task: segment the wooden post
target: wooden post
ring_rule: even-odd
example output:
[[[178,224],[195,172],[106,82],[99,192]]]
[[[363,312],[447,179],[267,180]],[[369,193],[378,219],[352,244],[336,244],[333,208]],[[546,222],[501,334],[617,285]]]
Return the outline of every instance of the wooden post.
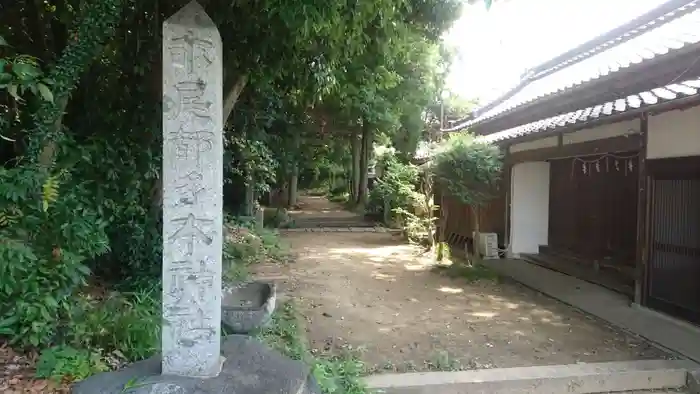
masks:
[[[510,254],[509,246],[510,244],[510,229],[511,225],[510,221],[511,213],[511,179],[512,165],[510,162],[510,146],[508,145],[503,147],[504,151],[503,166],[502,174],[503,178],[502,183],[504,199],[504,230],[503,241],[506,251],[506,258],[508,258]]]
[[[635,284],[634,303],[642,305],[644,302],[644,298],[646,278],[646,271],[648,256],[648,228],[647,224],[649,199],[647,198],[648,192],[648,180],[646,168],[646,161],[648,137],[648,112],[643,112],[640,117],[640,131],[642,139],[638,163],[637,226],[635,272],[634,278]]]

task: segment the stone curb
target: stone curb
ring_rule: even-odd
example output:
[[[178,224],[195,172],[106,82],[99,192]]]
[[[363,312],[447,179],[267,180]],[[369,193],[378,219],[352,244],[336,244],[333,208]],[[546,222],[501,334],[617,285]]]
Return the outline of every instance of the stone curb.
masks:
[[[379,393],[390,394],[459,394],[463,393],[478,394],[513,394],[517,393],[558,394],[564,393],[585,394],[642,390],[677,389],[687,387],[689,370],[695,368],[695,364],[686,360],[643,360],[636,361],[510,368],[502,368],[470,371],[413,373],[376,375],[367,377],[365,381],[369,388]]]
[[[279,229],[280,233],[293,232],[359,232],[382,233],[388,233],[399,232],[402,230],[397,230],[380,227],[316,227],[312,228],[299,228]]]

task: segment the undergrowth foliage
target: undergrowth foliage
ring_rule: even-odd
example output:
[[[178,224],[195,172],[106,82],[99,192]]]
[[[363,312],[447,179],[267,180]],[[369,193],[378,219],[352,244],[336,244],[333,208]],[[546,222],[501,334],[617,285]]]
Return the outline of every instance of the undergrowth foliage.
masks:
[[[414,208],[421,199],[420,194],[416,191],[419,180],[419,170],[417,166],[410,163],[406,163],[400,160],[392,149],[385,151],[377,160],[377,164],[381,169],[381,175],[377,180],[370,194],[370,201],[372,205],[379,205],[384,215],[384,222],[391,222],[394,218],[396,209],[401,209]]]
[[[0,244],[0,335],[10,336],[12,343],[21,346],[45,346],[54,342],[58,324],[68,311],[74,295],[85,284],[90,271],[86,261],[107,251],[109,247],[105,229],[107,224],[93,207],[89,191],[70,181],[70,177],[66,172],[58,177],[46,177],[26,167],[20,167],[13,169],[0,169],[0,208]],[[71,184],[71,192],[65,192],[65,184]],[[38,197],[35,191],[43,191]]]
[[[368,391],[362,379],[365,371],[365,366],[356,355],[349,351],[339,355],[312,355],[304,338],[304,330],[294,304],[290,302],[285,302],[278,307],[272,317],[271,326],[259,332],[258,336],[261,340],[290,358],[303,361],[311,366],[313,375],[316,379],[320,388],[324,394],[366,394]]]
[[[384,149],[378,154],[377,163],[380,175],[370,194],[370,208],[383,213],[383,221],[388,225],[401,227],[409,241],[428,247],[432,246],[435,219],[433,213],[436,207],[433,203],[432,181],[427,173],[418,166],[397,155],[394,149]]]

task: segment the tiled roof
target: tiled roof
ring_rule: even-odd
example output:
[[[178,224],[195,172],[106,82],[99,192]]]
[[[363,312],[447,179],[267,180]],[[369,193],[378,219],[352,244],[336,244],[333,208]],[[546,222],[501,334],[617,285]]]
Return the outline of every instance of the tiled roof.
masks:
[[[555,116],[492,134],[483,136],[484,141],[497,142],[545,131],[552,131],[573,125],[585,123],[638,109],[643,108],[692,96],[700,96],[700,78],[675,83],[616,100],[607,102],[591,107]]]
[[[508,98],[482,113],[477,113],[476,117],[453,128],[460,129],[476,125],[505,113],[515,108],[548,96],[623,70],[633,65],[643,63],[662,55],[673,53],[686,46],[700,42],[700,0],[694,0],[675,10],[653,20],[590,50],[573,57],[557,65],[530,75],[530,81],[525,83],[521,89]]]

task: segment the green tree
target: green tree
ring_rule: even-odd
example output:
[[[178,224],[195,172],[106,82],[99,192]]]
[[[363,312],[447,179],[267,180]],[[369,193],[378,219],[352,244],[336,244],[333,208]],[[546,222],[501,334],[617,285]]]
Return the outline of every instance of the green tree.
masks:
[[[501,175],[502,159],[502,153],[497,146],[485,142],[468,133],[461,133],[450,137],[441,144],[431,158],[429,167],[437,184],[442,190],[442,195],[446,193],[471,208],[475,235],[475,243],[479,238],[479,208],[495,196]],[[443,218],[450,214],[446,210],[446,205],[441,204]],[[475,253],[478,259],[480,255],[479,248],[475,246]],[[441,238],[444,243],[445,236],[443,224]]]

